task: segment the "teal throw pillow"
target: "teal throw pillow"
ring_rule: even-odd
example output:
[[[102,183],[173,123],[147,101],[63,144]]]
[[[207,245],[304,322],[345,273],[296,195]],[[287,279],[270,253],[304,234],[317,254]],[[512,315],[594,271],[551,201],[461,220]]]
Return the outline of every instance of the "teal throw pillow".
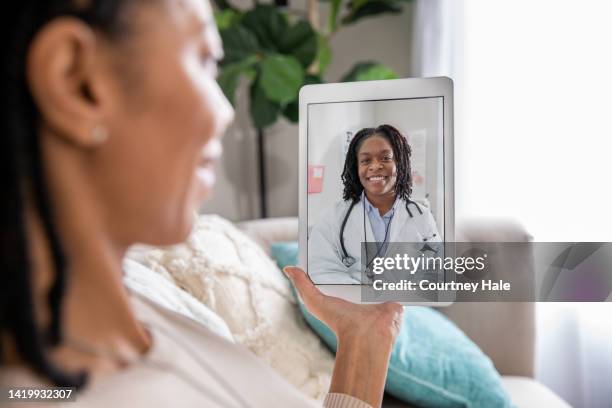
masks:
[[[405,308],[402,328],[391,355],[385,390],[395,397],[415,405],[423,407],[451,408],[458,407],[472,408],[497,407],[503,408],[512,406],[510,399],[502,384],[501,379],[491,361],[456,325],[435,309],[427,307],[413,306]],[[280,242],[272,244],[271,249],[272,255],[280,267],[297,264],[298,248],[297,242]],[[307,311],[301,302],[300,309],[306,321],[330,349],[336,351],[336,336],[330,329]]]

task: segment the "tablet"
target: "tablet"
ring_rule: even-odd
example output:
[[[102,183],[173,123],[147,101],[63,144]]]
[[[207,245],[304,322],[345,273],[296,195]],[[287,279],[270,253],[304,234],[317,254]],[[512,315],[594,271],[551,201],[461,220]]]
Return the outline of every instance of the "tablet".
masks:
[[[312,85],[304,86],[299,92],[299,263],[319,289],[326,294],[361,303],[395,301],[407,304],[443,305],[453,301],[453,291],[439,289],[452,279],[451,273],[428,260],[450,256],[447,244],[454,241],[453,83],[449,78],[438,77]]]

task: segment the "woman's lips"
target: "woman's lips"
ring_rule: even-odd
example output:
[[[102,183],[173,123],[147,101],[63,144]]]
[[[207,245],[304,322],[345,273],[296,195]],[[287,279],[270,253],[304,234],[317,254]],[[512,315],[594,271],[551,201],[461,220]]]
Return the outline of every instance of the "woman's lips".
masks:
[[[215,139],[207,144],[203,151],[197,168],[196,169],[196,176],[201,183],[202,184],[209,189],[213,187],[216,181],[215,169],[214,168],[215,164],[222,154],[222,150],[221,143]]]
[[[213,187],[216,181],[216,177],[213,164],[212,162],[206,165],[200,165],[196,170],[196,176],[200,182],[202,184],[208,188]]]

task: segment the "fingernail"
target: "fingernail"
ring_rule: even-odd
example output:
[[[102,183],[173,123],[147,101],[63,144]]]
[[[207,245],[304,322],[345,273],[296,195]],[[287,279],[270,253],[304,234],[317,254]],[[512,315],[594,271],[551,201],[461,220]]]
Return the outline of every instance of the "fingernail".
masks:
[[[293,279],[294,275],[294,272],[292,268],[290,267],[285,267],[283,270],[286,275],[292,279]]]

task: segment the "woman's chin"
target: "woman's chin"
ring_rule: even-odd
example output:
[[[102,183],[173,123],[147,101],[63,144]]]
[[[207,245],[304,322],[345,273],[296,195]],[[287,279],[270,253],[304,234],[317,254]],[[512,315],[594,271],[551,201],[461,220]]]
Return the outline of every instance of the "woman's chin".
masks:
[[[148,242],[152,245],[163,246],[178,244],[186,241],[191,233],[199,215],[199,210],[201,206],[203,198],[207,198],[207,192],[198,190],[192,192],[191,198],[188,203],[184,203],[183,209],[175,213],[171,220],[168,220],[155,237],[155,242]]]
[[[381,187],[370,188],[366,189],[366,194],[372,196],[379,196],[384,195],[389,192],[388,191],[385,187],[386,186],[379,186]]]

